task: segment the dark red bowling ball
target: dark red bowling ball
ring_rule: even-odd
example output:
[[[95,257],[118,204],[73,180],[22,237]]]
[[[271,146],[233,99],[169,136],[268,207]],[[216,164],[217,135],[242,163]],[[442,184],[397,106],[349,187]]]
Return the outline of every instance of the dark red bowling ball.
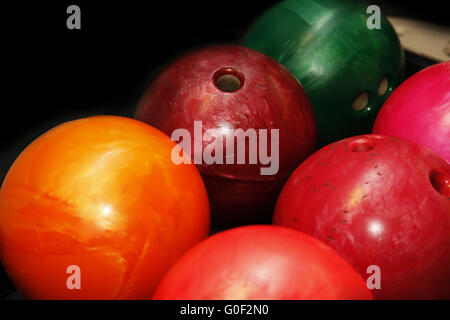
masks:
[[[433,150],[450,163],[450,60],[427,68],[415,74],[400,85],[390,96],[383,106],[378,115],[374,124],[373,133],[391,135],[414,141],[428,147]]]
[[[273,224],[291,227],[317,237],[332,247],[352,264],[354,268],[367,278],[367,268],[374,265],[380,268],[381,288],[372,290],[375,298],[394,299],[415,299],[450,298],[450,165],[432,151],[417,144],[397,138],[380,135],[363,135],[342,140],[327,146],[318,151],[300,165],[285,185],[278,199],[273,219]]]
[[[215,226],[221,226],[270,221],[275,203],[283,184],[299,164],[314,151],[316,140],[316,126],[311,105],[299,82],[277,61],[253,50],[238,46],[213,46],[186,55],[173,63],[154,80],[141,100],[135,117],[160,129],[170,136],[185,128],[190,137],[174,137],[178,141],[189,144],[182,147],[197,165],[205,182],[211,203],[212,221]],[[208,154],[215,157],[212,162],[205,158]],[[264,158],[269,153],[273,159]],[[235,144],[227,146],[228,141]]]

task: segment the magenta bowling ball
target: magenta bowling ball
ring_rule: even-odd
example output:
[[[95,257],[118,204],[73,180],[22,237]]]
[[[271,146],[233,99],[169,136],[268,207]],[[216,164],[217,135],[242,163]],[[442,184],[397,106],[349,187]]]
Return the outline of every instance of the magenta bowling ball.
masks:
[[[398,87],[390,96],[381,109],[376,119],[373,129],[373,133],[390,135],[407,139],[423,145],[433,150],[448,162],[450,162],[450,61],[446,61],[429,67],[417,73],[409,78]]]

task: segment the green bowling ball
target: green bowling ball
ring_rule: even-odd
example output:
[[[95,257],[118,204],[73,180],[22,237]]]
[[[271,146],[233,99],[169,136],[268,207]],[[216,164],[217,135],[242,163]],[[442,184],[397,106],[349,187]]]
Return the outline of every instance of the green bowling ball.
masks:
[[[289,69],[301,83],[309,97],[313,106],[319,130],[319,142],[321,146],[346,137],[370,132],[377,113],[388,96],[400,83],[404,75],[404,54],[397,35],[387,19],[381,13],[379,28],[369,28],[367,22],[376,23],[375,17],[371,11],[367,12],[369,4],[359,0],[284,0],[263,14],[250,28],[244,40],[244,45],[257,50],[276,59]]]

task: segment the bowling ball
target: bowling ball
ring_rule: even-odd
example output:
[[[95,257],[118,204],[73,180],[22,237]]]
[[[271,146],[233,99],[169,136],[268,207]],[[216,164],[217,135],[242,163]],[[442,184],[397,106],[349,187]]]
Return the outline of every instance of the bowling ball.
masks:
[[[387,19],[380,14],[380,29],[369,29],[367,25],[374,21],[371,14],[366,13],[370,4],[359,0],[286,0],[277,4],[262,15],[250,28],[244,40],[245,45],[262,52],[276,59],[289,69],[301,83],[311,101],[317,121],[319,146],[353,135],[370,133],[376,114],[392,90],[401,82],[404,72],[404,55],[397,36]]]
[[[311,105],[300,84],[286,69],[273,59],[248,48],[237,46],[212,46],[195,51],[181,57],[166,68],[152,83],[140,101],[135,117],[158,128],[178,141],[185,152],[198,167],[203,178],[210,198],[213,225],[220,228],[234,225],[270,222],[277,196],[288,177],[303,160],[314,151],[317,132]],[[181,129],[186,134],[179,139],[178,133]],[[270,158],[264,157],[270,153]]]
[[[285,185],[278,199],[273,219],[274,224],[294,228],[318,238],[333,248],[364,276],[370,274],[374,297],[385,299],[417,299],[450,298],[450,166],[435,153],[417,144],[394,137],[379,135],[363,135],[338,141],[318,151],[300,165]]]
[[[185,254],[166,274],[156,290],[153,298],[159,300],[188,300],[192,299],[239,300],[287,299],[292,300],[323,299],[371,299],[372,295],[363,280],[352,267],[333,250],[318,240],[305,234],[286,228],[267,225],[253,225],[228,230],[217,234],[200,243]]]
[[[385,103],[379,113],[374,124],[373,133],[391,135],[411,140],[430,148],[450,163],[450,61],[446,61],[429,67],[415,74],[400,85],[391,95]]]
[[[0,257],[8,274],[24,297],[35,299],[150,299],[159,280],[175,260],[189,248],[207,236],[209,232],[209,206],[206,191],[198,171],[194,165],[174,165],[171,160],[171,151],[176,144],[160,131],[136,120],[111,116],[98,116],[68,122],[54,128],[38,138],[25,149],[11,167],[0,190]]]

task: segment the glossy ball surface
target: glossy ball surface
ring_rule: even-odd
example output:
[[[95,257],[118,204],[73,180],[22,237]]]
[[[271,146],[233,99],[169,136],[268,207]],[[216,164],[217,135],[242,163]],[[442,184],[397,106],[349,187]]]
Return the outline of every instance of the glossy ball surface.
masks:
[[[380,27],[371,29],[367,25],[373,22],[370,17],[375,13],[367,13],[369,3],[359,0],[286,0],[277,4],[256,20],[249,30],[244,40],[245,45],[271,56],[286,66],[301,83],[311,101],[317,122],[319,138],[319,146],[353,135],[370,133],[376,115],[389,94],[402,81],[404,70],[404,55],[398,37],[387,19],[381,14],[379,15]]]
[[[225,231],[210,237],[193,248],[178,261],[164,277],[155,292],[154,299],[164,300],[169,299],[215,299],[219,300],[288,299],[371,299],[372,295],[363,280],[351,266],[335,252],[323,243],[305,234],[286,228],[264,225],[242,227]]]
[[[141,100],[136,113],[136,118],[157,127],[170,136],[178,129],[188,129],[191,139],[191,157],[198,167],[206,185],[211,203],[213,224],[220,227],[261,222],[269,222],[278,195],[282,186],[294,169],[308,156],[314,151],[317,133],[312,109],[310,103],[298,81],[282,66],[276,61],[256,51],[241,46],[214,46],[195,51],[180,58],[167,67],[152,83]],[[236,138],[233,151],[225,147],[226,142],[235,135],[238,128],[244,132],[255,130],[258,146],[254,149],[249,147],[249,138],[246,141],[244,150],[237,149],[238,143]],[[278,160],[277,171],[273,170],[273,174],[261,175],[261,168],[272,166],[261,162],[261,144],[276,155]],[[203,156],[206,150],[216,143],[222,155],[217,156],[223,163],[206,163]],[[195,121],[201,121],[199,152],[195,148],[196,142]],[[237,154],[245,151],[245,163],[238,164]],[[267,137],[267,144],[263,143],[258,130],[265,130]],[[273,129],[279,130],[278,142],[271,139]],[[207,130],[217,130],[215,135],[207,137]],[[258,160],[254,164],[250,163],[250,155]],[[195,161],[195,156],[200,156],[200,163]],[[279,150],[272,150],[272,142]],[[234,164],[226,163],[229,159],[233,160]]]
[[[318,238],[333,248],[364,276],[368,276],[367,268],[372,265],[379,266],[381,273],[381,289],[373,290],[374,297],[386,299],[419,299],[450,298],[450,166],[436,154],[417,144],[397,138],[379,135],[364,135],[338,141],[318,151],[300,165],[285,185],[277,202],[273,220],[274,224],[293,228]]]
[[[171,160],[171,150],[176,144],[160,131],[136,120],[111,116],[97,116],[64,123],[43,134],[25,149],[10,168],[0,190],[0,256],[6,270],[20,292],[28,298],[37,299],[148,299],[162,276],[181,254],[209,234],[209,208],[207,194],[200,176],[194,165],[174,165]],[[69,279],[75,272],[68,266],[78,266],[81,289],[69,289],[68,282],[76,284],[75,278]]]
[[[429,67],[417,73],[405,81],[393,92],[380,111],[374,124],[373,133],[391,135],[411,140],[430,148],[450,163],[450,61],[446,61]]]

